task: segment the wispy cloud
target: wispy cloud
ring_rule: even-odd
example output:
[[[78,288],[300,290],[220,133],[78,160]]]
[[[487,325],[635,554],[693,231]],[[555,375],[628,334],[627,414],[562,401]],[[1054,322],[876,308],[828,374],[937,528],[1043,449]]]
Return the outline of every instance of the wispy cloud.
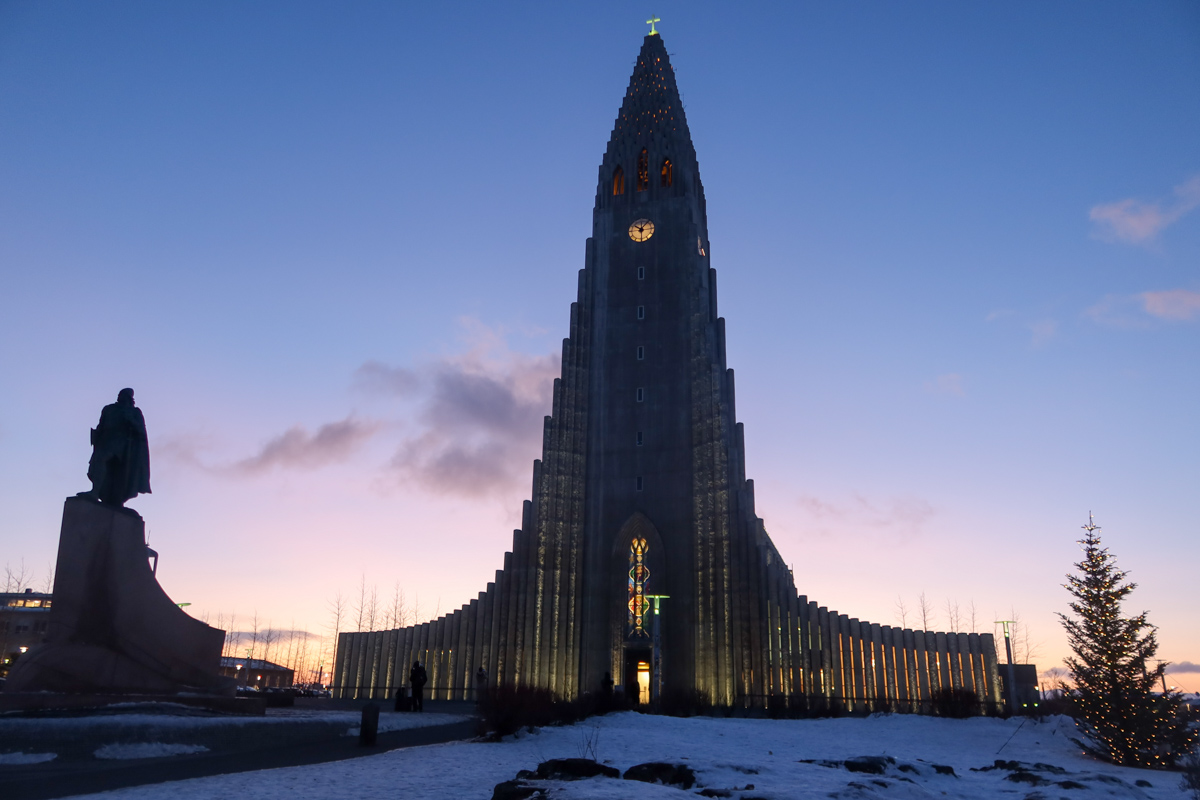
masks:
[[[391,366],[372,360],[361,365],[354,373],[353,381],[356,387],[368,392],[405,397],[414,394],[420,387],[420,378],[414,370],[405,367]]]
[[[963,397],[966,393],[963,383],[962,375],[958,373],[949,373],[937,376],[937,377],[924,383],[924,388],[927,393]]]
[[[1096,235],[1103,239],[1133,243],[1143,243],[1151,241],[1164,229],[1177,221],[1200,205],[1200,174],[1175,187],[1172,198],[1150,202],[1129,198],[1110,203],[1097,205],[1090,209],[1089,217],[1096,226]]]
[[[832,527],[841,530],[865,529],[898,534],[906,540],[919,536],[925,523],[937,513],[934,507],[921,497],[895,497],[880,501],[855,493],[849,500],[833,501],[803,494],[796,499],[802,514],[809,518],[809,523],[820,533],[828,533]]]
[[[1058,330],[1058,324],[1055,320],[1049,319],[1045,319],[1032,322],[1028,324],[1028,328],[1031,334],[1031,342],[1034,347],[1042,347],[1055,337]]]
[[[389,464],[394,476],[442,494],[476,497],[507,490],[528,482],[532,460],[539,456],[544,415],[549,413],[554,379],[560,374],[558,354],[536,356],[510,351],[502,330],[490,329],[475,321],[467,320],[469,351],[419,368],[414,374],[419,393],[418,430],[400,445]],[[387,367],[380,365],[371,368],[372,374],[387,374]]]
[[[305,427],[297,425],[267,441],[255,455],[239,461],[231,466],[233,471],[249,474],[263,473],[273,468],[294,468],[313,469],[346,460],[383,426],[377,422],[360,420],[350,416],[343,420],[322,425],[312,434]]]
[[[1200,318],[1200,292],[1180,288],[1168,290],[1143,292],[1131,295],[1108,295],[1084,311],[1084,315],[1096,323],[1110,327],[1131,329],[1152,327],[1152,318],[1174,322],[1185,322]]]
[[[1183,289],[1173,289],[1162,291],[1150,291],[1140,294],[1146,313],[1163,319],[1181,321],[1189,320],[1200,315],[1200,292]]]
[[[1170,673],[1200,673],[1200,665],[1189,661],[1181,661],[1183,662],[1173,663],[1167,666],[1165,672]]]
[[[1012,309],[998,309],[986,314],[985,321],[990,323],[997,322],[1011,326],[1018,326],[1028,331],[1030,335],[1030,343],[1035,348],[1039,348],[1047,344],[1058,334],[1058,321],[1048,318],[1032,321],[1022,313]]]

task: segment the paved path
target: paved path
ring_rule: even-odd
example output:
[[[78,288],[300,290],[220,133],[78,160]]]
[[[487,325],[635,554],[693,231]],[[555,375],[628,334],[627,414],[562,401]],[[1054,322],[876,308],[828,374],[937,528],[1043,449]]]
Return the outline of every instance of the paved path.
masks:
[[[216,752],[148,759],[117,761],[84,761],[56,764],[52,762],[23,766],[6,766],[0,769],[0,798],[7,800],[43,800],[149,784],[230,773],[306,765],[378,754],[393,749],[468,739],[476,734],[476,721],[468,720],[449,724],[380,733],[375,747],[359,747],[357,737],[342,736],[324,741],[252,749],[235,752]]]

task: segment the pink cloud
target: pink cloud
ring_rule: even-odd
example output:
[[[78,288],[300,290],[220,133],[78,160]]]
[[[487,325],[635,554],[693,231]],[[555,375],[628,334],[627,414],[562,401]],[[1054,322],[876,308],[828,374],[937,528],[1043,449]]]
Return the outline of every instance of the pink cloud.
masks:
[[[1184,216],[1200,205],[1200,174],[1174,188],[1174,197],[1168,201],[1145,202],[1132,198],[1094,206],[1089,213],[1089,218],[1098,225],[1098,232],[1101,238],[1114,239],[1131,243],[1143,243],[1154,239],[1158,233]]]
[[[962,375],[957,373],[949,373],[937,376],[934,380],[925,382],[924,387],[926,391],[935,394],[951,395],[960,397],[965,396],[966,392],[963,383]]]
[[[509,350],[502,330],[491,329],[474,320],[462,320],[467,329],[468,351],[404,373],[403,387],[418,386],[417,431],[400,444],[389,465],[394,476],[440,494],[474,497],[504,493],[529,483],[533,459],[540,457],[544,415],[550,412],[554,378],[560,377],[560,356],[556,353],[534,356]],[[397,375],[397,369],[373,363],[365,366],[373,378]],[[393,381],[373,381],[378,388]],[[416,379],[410,382],[406,375],[415,373]]]
[[[1200,314],[1200,292],[1183,289],[1174,289],[1162,291],[1150,291],[1140,294],[1144,310],[1151,315],[1164,319],[1181,321],[1188,320]]]
[[[274,467],[311,469],[346,460],[382,427],[379,423],[358,420],[351,416],[343,420],[322,425],[314,433],[310,433],[302,426],[295,426],[269,440],[255,455],[237,462],[232,468],[236,471],[247,473],[260,473]]]

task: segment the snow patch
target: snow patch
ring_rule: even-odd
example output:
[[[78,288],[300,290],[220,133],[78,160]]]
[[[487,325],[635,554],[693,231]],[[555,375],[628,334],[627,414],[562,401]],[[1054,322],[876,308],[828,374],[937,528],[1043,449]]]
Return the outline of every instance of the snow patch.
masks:
[[[1142,800],[1180,800],[1178,774],[1118,767],[1087,758],[1069,739],[1077,734],[1069,718],[1053,718],[1045,722],[990,719],[951,720],[900,714],[862,718],[787,720],[656,717],[627,712],[592,718],[572,726],[541,728],[533,735],[506,738],[501,742],[467,741],[394,750],[377,755],[307,766],[231,774],[124,789],[92,796],[96,800],[205,800],[215,797],[235,797],[239,800],[323,800],[344,795],[350,786],[357,797],[402,797],[407,800],[490,800],[494,787],[550,759],[591,757],[624,773],[632,766],[651,761],[689,765],[698,781],[689,792],[670,786],[601,777],[577,781],[526,781],[549,789],[553,800],[695,799],[702,796],[776,800],[931,800],[1020,800],[1025,797]],[[851,771],[845,763],[883,765],[883,774]],[[1036,776],[1037,786],[1008,779],[1018,772]]]
[[[54,753],[35,753],[13,752],[11,753],[0,753],[0,765],[14,765],[44,763],[55,759],[58,755]]]
[[[172,743],[156,743],[113,744],[105,745],[99,748],[94,752],[94,756],[99,759],[120,760],[131,759],[154,758],[207,752],[208,748],[201,745],[195,745]]]

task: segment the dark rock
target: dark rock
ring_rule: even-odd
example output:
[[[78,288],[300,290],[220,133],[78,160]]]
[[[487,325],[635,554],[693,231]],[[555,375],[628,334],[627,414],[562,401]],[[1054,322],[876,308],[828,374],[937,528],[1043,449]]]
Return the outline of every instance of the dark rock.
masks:
[[[493,791],[492,800],[527,800],[531,798],[546,798],[546,793],[542,788],[529,785],[517,780],[503,782],[496,785]]]
[[[1023,770],[1017,770],[1010,773],[1004,780],[1020,783],[1027,783],[1034,786],[1041,785],[1045,783],[1041,777],[1034,773]]]
[[[519,780],[536,779],[539,777],[535,771],[527,770],[521,770],[516,774],[516,779]]]
[[[894,759],[880,756],[861,756],[856,758],[847,759],[843,762],[846,769],[851,772],[880,775],[885,773],[889,762],[894,763]]]
[[[953,767],[946,765],[933,764],[932,766],[937,774],[946,775],[957,777]]]
[[[649,783],[658,783],[679,786],[686,790],[695,785],[695,776],[693,771],[689,766],[657,762],[651,762],[633,766],[626,771],[623,776],[625,780],[634,780]]]
[[[1048,772],[1052,774],[1063,775],[1067,772],[1065,769],[1052,765],[1039,762],[1032,765],[1031,769],[1035,771]]]
[[[1153,784],[1148,781],[1143,779],[1138,779],[1140,780],[1135,781],[1135,786],[1143,788],[1153,788]]]
[[[600,764],[591,759],[577,758],[568,758],[564,759],[553,759],[539,764],[537,770],[537,777],[541,779],[570,780],[576,780],[602,776],[612,778],[620,778],[621,774],[617,769]]]
[[[914,766],[910,764],[901,764],[898,768],[900,771],[919,775],[920,771]]]
[[[745,767],[739,766],[731,766],[732,769],[740,773],[745,774],[759,774],[759,770],[754,768]]]
[[[732,796],[731,792],[727,790],[712,788],[706,788],[697,793],[701,796],[712,798],[728,798]]]
[[[1086,786],[1075,781],[1069,780],[1065,780],[1057,783],[1058,786],[1067,789],[1086,789]]]

